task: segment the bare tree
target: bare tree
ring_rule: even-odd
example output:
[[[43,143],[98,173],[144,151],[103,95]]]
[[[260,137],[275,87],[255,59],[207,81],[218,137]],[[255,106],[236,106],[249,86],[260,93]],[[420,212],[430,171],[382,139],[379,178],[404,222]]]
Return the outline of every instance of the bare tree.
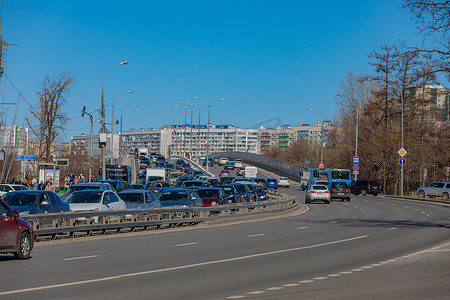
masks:
[[[67,120],[67,116],[64,111],[63,108],[66,101],[66,97],[75,83],[75,79],[73,73],[63,73],[58,76],[50,77],[51,76],[46,76],[40,85],[39,91],[37,93],[39,96],[39,103],[31,112],[38,122],[38,125],[32,126],[30,121],[27,119],[28,124],[39,143],[38,156],[39,161],[43,161],[50,162],[52,158],[51,145],[62,131]]]

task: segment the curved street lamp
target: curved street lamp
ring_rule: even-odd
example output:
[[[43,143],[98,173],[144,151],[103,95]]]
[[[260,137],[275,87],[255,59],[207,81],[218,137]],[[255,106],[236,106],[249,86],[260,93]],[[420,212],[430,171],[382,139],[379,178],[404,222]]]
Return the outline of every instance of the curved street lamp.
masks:
[[[125,65],[129,62],[125,60],[119,64],[106,70],[103,76],[102,83],[101,105],[101,126],[102,126],[101,130],[102,134],[105,134],[105,114],[104,93],[104,81],[106,73],[111,70],[121,65]],[[102,180],[106,180],[106,162],[105,158],[106,154],[106,140],[105,143],[102,143]]]
[[[321,164],[323,164],[323,124],[324,118],[322,113],[318,111],[316,111],[310,108],[308,108],[308,112],[309,111],[315,112],[320,114],[322,118],[321,135]]]
[[[119,95],[114,96],[112,103],[112,114],[111,133],[111,164],[114,164],[114,122],[115,124],[114,115],[114,102],[116,98],[116,97],[127,94],[132,93],[134,92],[131,90],[128,91],[123,93],[117,94]]]
[[[122,131],[123,119],[122,121],[123,112],[126,108],[137,107],[138,107],[138,104],[136,104],[134,105],[126,106],[121,109],[120,122],[120,126],[119,143],[119,156],[121,159],[121,149],[120,145],[122,141]]]

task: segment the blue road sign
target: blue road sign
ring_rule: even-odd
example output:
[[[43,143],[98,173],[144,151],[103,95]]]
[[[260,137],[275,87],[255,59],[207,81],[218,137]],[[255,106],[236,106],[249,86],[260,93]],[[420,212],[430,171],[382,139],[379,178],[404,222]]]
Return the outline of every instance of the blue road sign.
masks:
[[[359,157],[353,157],[353,161],[355,165],[358,165],[359,163]]]
[[[352,171],[358,171],[359,170],[359,166],[356,164],[354,164],[352,169],[354,170]]]
[[[30,160],[35,160],[35,156],[25,156],[25,159]]]
[[[305,164],[308,165],[312,163],[308,160],[305,160]]]
[[[401,165],[405,165],[406,163],[406,159],[402,157],[402,158],[399,159],[399,164]]]
[[[21,155],[17,155],[16,154],[15,159],[25,159],[25,156]]]

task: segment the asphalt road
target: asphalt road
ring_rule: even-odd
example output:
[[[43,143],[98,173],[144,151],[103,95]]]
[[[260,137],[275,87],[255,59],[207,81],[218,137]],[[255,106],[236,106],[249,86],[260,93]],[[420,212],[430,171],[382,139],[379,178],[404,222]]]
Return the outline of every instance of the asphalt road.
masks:
[[[46,298],[71,299],[89,298],[100,299],[296,299],[450,299],[450,217],[448,205],[368,196],[356,196],[349,202],[336,201],[331,204],[309,204],[309,210],[300,214],[253,222],[215,226],[198,226],[164,230],[37,243],[30,259],[26,261],[15,260],[10,256],[0,256],[0,265],[3,271],[0,287],[0,299]],[[303,203],[303,192],[291,188],[286,191],[299,193],[298,202]]]

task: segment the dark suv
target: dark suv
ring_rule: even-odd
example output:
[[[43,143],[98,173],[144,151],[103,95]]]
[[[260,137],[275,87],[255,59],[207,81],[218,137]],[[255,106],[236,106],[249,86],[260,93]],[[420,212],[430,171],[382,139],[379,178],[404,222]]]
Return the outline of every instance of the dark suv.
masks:
[[[373,180],[355,180],[357,181],[352,181],[349,186],[350,188],[351,194],[357,195],[362,194],[364,197],[368,194],[372,194],[370,195],[377,196],[379,192],[380,194],[380,186],[378,182]]]
[[[91,182],[105,183],[109,183],[113,188],[116,193],[118,193],[123,190],[125,189],[129,189],[130,187],[128,183],[126,181],[122,180],[94,180]]]

